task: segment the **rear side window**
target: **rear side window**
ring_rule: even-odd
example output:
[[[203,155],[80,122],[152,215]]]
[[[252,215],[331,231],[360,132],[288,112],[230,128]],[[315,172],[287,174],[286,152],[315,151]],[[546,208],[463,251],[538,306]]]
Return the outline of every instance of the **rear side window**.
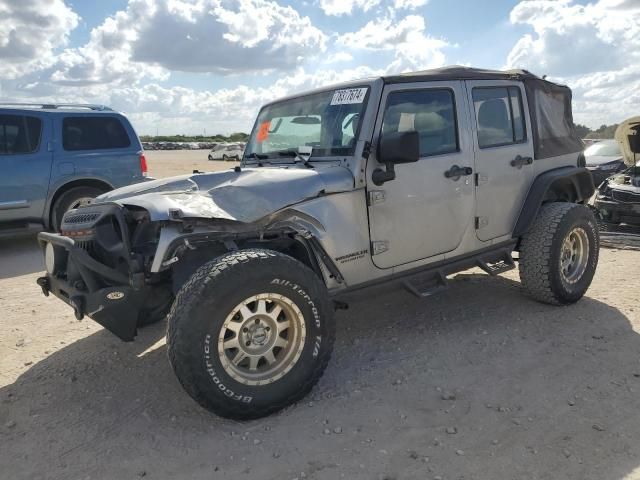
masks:
[[[525,125],[520,89],[516,87],[491,87],[487,88],[473,88],[473,98],[478,130],[478,143],[480,148],[492,147],[524,142],[526,138]]]
[[[126,148],[130,146],[130,140],[126,131],[118,118],[112,117],[96,117],[83,116],[79,117],[66,117],[63,121],[63,146],[66,151],[85,150],[110,149]]]
[[[18,115],[0,115],[0,155],[23,154],[36,152],[39,147],[42,128],[42,121],[37,117]]]
[[[420,140],[420,157],[450,153],[458,151],[457,121],[455,111],[453,92],[447,89],[428,89],[397,92],[390,93],[388,97],[384,115],[382,133],[400,132],[414,130],[418,132]]]

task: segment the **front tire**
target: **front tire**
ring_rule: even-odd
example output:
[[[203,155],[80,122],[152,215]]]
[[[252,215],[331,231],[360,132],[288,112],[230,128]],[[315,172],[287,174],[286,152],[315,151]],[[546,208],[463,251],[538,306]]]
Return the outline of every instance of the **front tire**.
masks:
[[[303,264],[288,256],[269,250],[252,249],[226,254],[200,267],[179,292],[168,317],[167,345],[170,362],[180,382],[189,395],[205,408],[221,416],[241,420],[256,418],[271,414],[297,401],[306,395],[318,381],[327,366],[333,346],[335,329],[331,306],[326,288],[318,276]]]
[[[597,221],[590,209],[581,205],[569,203],[550,203],[542,206],[530,230],[522,237],[520,247],[520,278],[525,291],[535,299],[541,302],[557,305],[568,305],[576,302],[585,294],[591,283],[597,266],[599,253],[599,238]]]

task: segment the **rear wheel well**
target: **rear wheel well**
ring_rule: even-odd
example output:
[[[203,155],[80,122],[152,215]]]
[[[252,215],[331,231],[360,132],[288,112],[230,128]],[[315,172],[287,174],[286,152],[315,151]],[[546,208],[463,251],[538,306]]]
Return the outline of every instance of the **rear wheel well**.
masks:
[[[579,195],[573,178],[569,177],[570,178],[561,178],[556,180],[550,185],[545,194],[543,199],[542,204],[553,202],[564,202],[575,203],[579,200]]]
[[[49,229],[53,223],[53,209],[58,199],[66,192],[77,187],[91,187],[96,188],[105,192],[112,190],[114,188],[106,182],[94,179],[79,179],[67,183],[59,187],[52,198],[49,205],[47,219],[48,224],[46,225]]]

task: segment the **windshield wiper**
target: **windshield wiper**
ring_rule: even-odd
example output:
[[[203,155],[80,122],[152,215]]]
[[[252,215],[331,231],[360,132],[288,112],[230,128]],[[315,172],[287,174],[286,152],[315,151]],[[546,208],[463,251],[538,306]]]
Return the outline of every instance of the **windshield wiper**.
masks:
[[[268,155],[264,154],[259,154],[255,152],[251,152],[251,153],[245,155],[243,159],[255,159],[259,165],[261,165],[261,161],[264,160],[268,159]]]
[[[309,163],[309,158],[310,160],[311,155],[305,159],[298,151],[292,149],[284,150],[274,152],[281,156],[291,157],[295,159],[294,162],[298,161],[304,164],[308,168],[314,168],[312,164]]]

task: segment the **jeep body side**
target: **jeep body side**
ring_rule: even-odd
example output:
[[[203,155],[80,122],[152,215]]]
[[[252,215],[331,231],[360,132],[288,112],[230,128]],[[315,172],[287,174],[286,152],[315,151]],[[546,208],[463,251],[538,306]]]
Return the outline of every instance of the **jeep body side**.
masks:
[[[170,360],[184,388],[197,402],[226,417],[249,418],[268,414],[302,397],[317,381],[328,361],[333,341],[332,305],[340,308],[350,292],[377,284],[399,282],[418,296],[427,296],[445,287],[447,275],[476,265],[493,275],[515,267],[512,251],[519,251],[521,276],[525,290],[540,301],[556,304],[575,303],[587,290],[597,265],[598,237],[593,215],[583,204],[595,189],[581,153],[583,145],[573,130],[570,90],[523,72],[497,72],[456,67],[447,69],[356,81],[304,93],[265,105],[259,114],[240,166],[225,172],[189,175],[128,187],[101,196],[95,204],[67,213],[62,225],[62,235],[40,234],[49,273],[38,284],[73,306],[77,316],[89,315],[124,340],[133,340],[138,326],[163,318],[170,306],[168,338]]]
[[[136,133],[124,115],[99,106],[70,106],[44,105],[38,108],[17,105],[4,107],[0,105],[0,164],[3,173],[0,179],[0,235],[7,236],[37,230],[58,228],[65,211],[104,192],[145,180],[146,164],[141,162],[142,148]]]

